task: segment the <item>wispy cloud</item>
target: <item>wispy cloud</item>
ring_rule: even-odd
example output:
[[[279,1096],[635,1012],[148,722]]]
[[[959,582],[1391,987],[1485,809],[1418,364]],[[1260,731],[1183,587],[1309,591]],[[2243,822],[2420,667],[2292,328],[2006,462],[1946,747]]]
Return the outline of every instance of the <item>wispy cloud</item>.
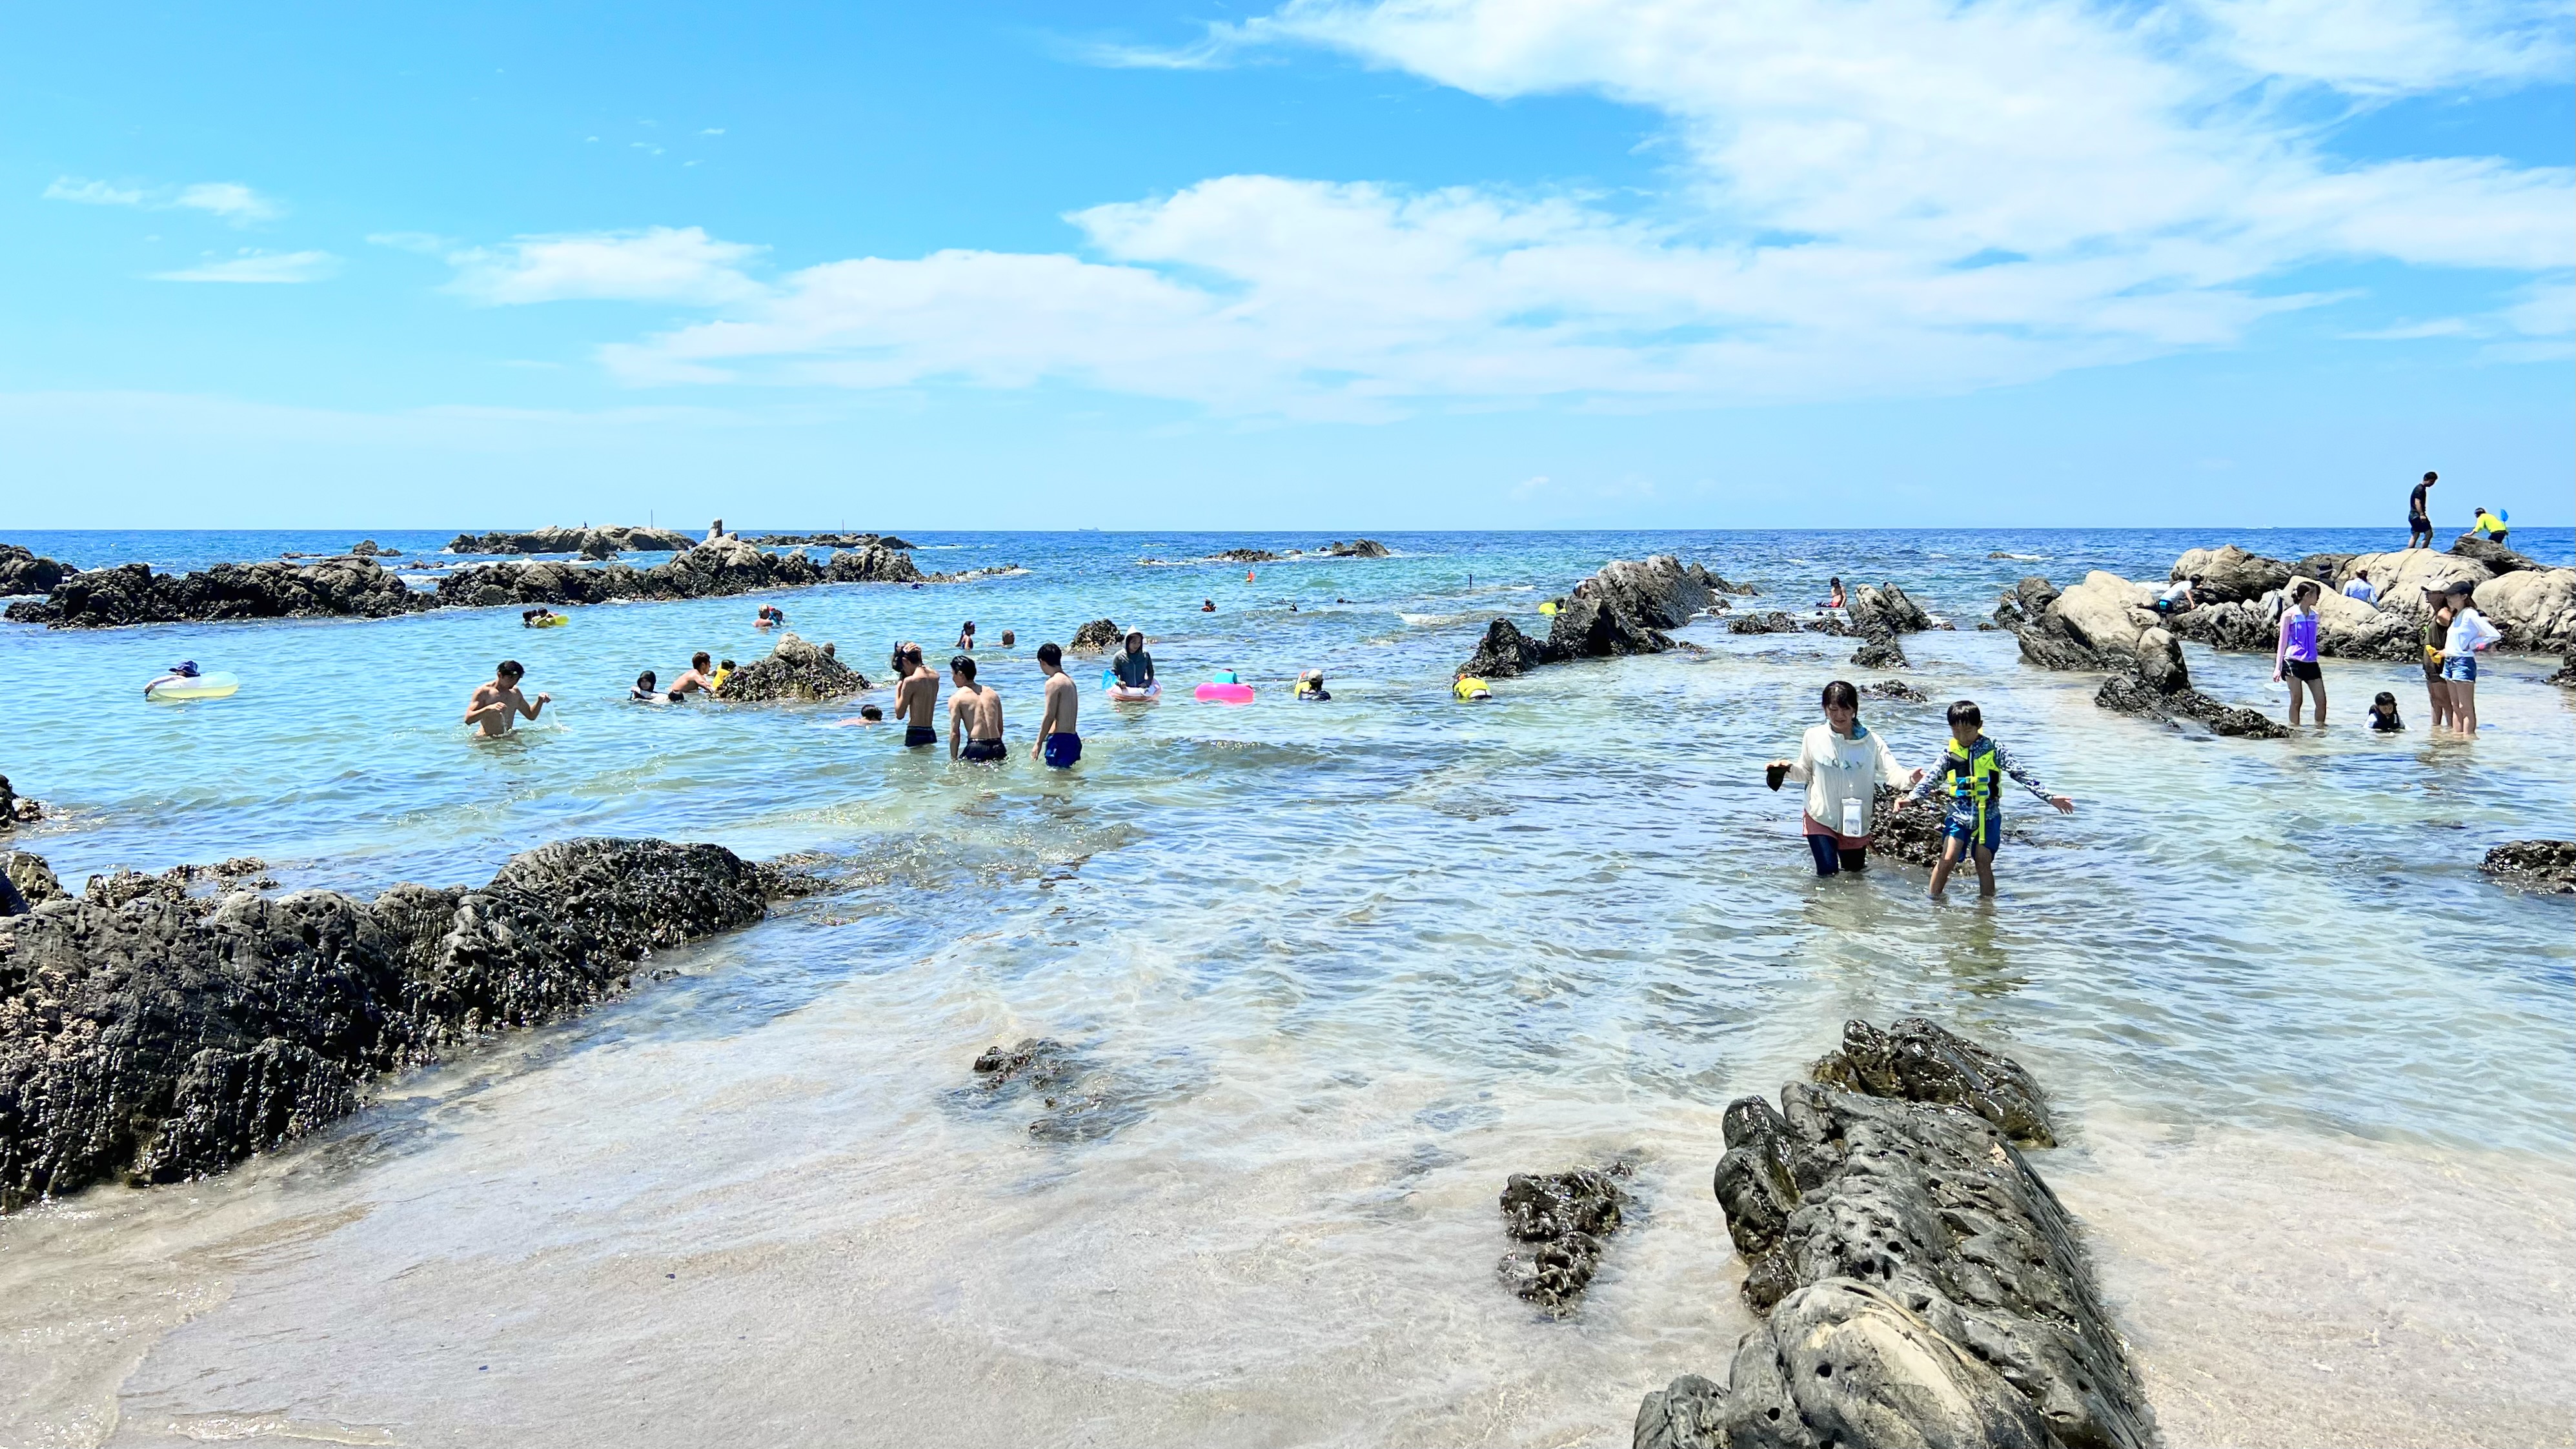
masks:
[[[413,231],[392,231],[369,234],[365,239],[369,244],[425,255],[446,255],[459,245],[456,239],[429,233]]]
[[[277,284],[307,283],[324,280],[337,274],[343,266],[341,259],[326,251],[308,250],[285,253],[250,252],[231,258],[207,261],[192,267],[152,274],[154,280],[202,283]]]
[[[173,186],[116,186],[102,181],[60,176],[43,191],[43,198],[84,204],[124,206],[153,210],[189,209],[205,212],[238,226],[273,219],[285,213],[282,205],[238,182],[207,182]]]
[[[1209,23],[1201,40],[1177,46],[1153,46],[1055,36],[1048,37],[1048,48],[1059,58],[1078,64],[1115,69],[1205,70],[1226,68],[1257,43],[1238,27],[1221,23]]]
[[[621,300],[707,305],[751,301],[767,291],[742,270],[766,248],[711,239],[702,228],[653,227],[646,230],[521,237],[501,246],[457,251],[448,258],[459,269],[450,289],[486,306],[567,300]]]

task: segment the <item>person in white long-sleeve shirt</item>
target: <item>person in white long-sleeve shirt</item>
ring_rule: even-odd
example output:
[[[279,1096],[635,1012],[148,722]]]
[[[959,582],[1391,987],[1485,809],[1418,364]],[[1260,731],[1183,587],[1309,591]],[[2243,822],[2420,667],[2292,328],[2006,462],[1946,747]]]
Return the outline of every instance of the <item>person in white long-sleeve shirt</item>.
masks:
[[[1865,869],[1877,787],[1908,788],[1923,776],[1922,770],[1907,771],[1896,759],[1882,738],[1858,722],[1859,697],[1852,683],[1837,680],[1825,687],[1821,699],[1826,722],[1806,730],[1795,760],[1774,760],[1768,765],[1769,784],[1776,790],[1784,779],[1806,785],[1802,825],[1819,877]]]
[[[2501,632],[2473,606],[2474,588],[2465,579],[2450,584],[2447,599],[2453,615],[2443,649],[2441,671],[2450,699],[2451,723],[2460,733],[2474,735],[2478,728],[2475,700],[2476,653],[2501,640]]]

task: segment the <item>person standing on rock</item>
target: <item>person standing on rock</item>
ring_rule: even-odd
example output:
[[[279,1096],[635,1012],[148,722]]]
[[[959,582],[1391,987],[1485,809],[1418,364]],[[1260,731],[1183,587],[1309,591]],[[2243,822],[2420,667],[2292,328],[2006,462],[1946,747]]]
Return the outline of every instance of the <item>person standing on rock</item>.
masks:
[[[2429,515],[2427,491],[2438,482],[2438,473],[2427,471],[2420,482],[2411,492],[2409,504],[2409,524],[2410,532],[2408,548],[2429,548],[2433,546],[2434,530]]]
[[[518,661],[505,659],[497,665],[494,680],[473,691],[463,718],[465,723],[477,727],[484,738],[498,739],[512,733],[517,716],[536,720],[551,694],[539,693],[533,705],[524,698],[519,688],[525,669]]]
[[[1035,654],[1045,678],[1044,702],[1038,743],[1032,747],[1032,756],[1053,768],[1068,768],[1081,759],[1082,743],[1077,731],[1079,702],[1077,684],[1061,667],[1061,647],[1050,641],[1041,644]]]
[[[2315,581],[2302,579],[2295,586],[2292,605],[2281,614],[2277,643],[2274,682],[2289,682],[2289,725],[2300,725],[2303,706],[2303,689],[2314,691],[2316,724],[2321,727],[2327,723],[2327,694],[2322,678],[2319,650],[2321,619],[2317,606],[2322,587]]]
[[[937,744],[938,732],[935,724],[939,676],[927,667],[921,648],[917,643],[907,642],[898,647],[895,657],[901,676],[896,692],[896,719],[906,725],[904,743],[907,748],[927,747]]]
[[[2452,726],[2461,733],[2473,736],[2479,730],[2476,706],[2477,652],[2501,640],[2501,632],[2473,606],[2474,587],[2466,580],[2456,580],[2448,588],[2448,605],[2452,617],[2443,649],[2442,674],[2450,695]]]
[[[1923,770],[1905,771],[1881,738],[1858,721],[1859,695],[1852,683],[1838,680],[1827,685],[1820,696],[1825,723],[1807,729],[1795,760],[1772,760],[1767,767],[1767,783],[1776,791],[1784,779],[1807,785],[1801,826],[1819,877],[1865,870],[1877,789],[1881,784],[1902,789],[1922,779]]]
[[[2063,814],[2075,809],[2071,798],[2055,794],[2016,764],[2000,744],[1983,736],[1981,709],[1971,700],[1958,700],[1946,712],[1953,736],[1941,761],[1896,807],[1901,809],[1939,788],[1946,789],[1948,804],[1943,827],[1943,849],[1929,882],[1929,895],[1941,898],[1951,875],[1963,858],[1972,861],[1983,897],[1996,894],[1992,865],[2001,841],[2002,780],[2008,777]]]
[[[949,703],[951,760],[996,764],[1007,758],[1001,702],[996,691],[976,683],[977,665],[971,656],[961,653],[953,656],[950,667],[954,690]]]

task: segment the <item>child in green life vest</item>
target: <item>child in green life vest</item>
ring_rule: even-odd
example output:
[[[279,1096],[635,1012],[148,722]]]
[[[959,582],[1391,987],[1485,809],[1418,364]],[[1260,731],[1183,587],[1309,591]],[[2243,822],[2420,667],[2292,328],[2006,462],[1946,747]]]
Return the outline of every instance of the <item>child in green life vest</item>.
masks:
[[[1963,857],[1972,858],[1983,897],[1996,893],[1992,864],[2001,836],[2002,779],[2007,776],[2062,813],[2073,811],[2072,799],[2054,794],[2015,763],[2002,746],[1982,735],[1982,713],[1973,701],[1960,700],[1946,712],[1953,737],[1942,759],[1899,803],[1901,808],[1939,789],[1947,799],[1942,856],[1933,869],[1929,890],[1934,898],[1942,897],[1950,876]]]

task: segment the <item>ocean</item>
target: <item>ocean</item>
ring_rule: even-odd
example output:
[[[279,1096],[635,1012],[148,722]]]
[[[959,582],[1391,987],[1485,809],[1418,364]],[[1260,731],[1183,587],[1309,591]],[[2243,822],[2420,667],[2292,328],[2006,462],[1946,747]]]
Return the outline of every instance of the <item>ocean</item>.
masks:
[[[1710,1184],[1725,1103],[1799,1075],[1850,1019],[1925,1014],[2023,1060],[2054,1098],[2064,1144],[2032,1159],[2076,1216],[2174,1443],[2566,1443],[2576,1407],[2576,1246],[2576,945],[2568,901],[2506,891],[2476,869],[2498,841],[2567,836],[2576,795],[2576,696],[2544,682],[2559,660],[2505,656],[2484,669],[2477,740],[2431,736],[2414,666],[2328,660],[2334,727],[2276,743],[2214,739],[2097,710],[2091,677],[2037,671],[1981,619],[2020,576],[2161,578],[2182,549],[2234,541],[2275,557],[2399,547],[2392,529],[1377,534],[1390,559],[1191,563],[1223,548],[1308,549],[1351,534],[907,533],[925,571],[1021,566],[999,578],[577,608],[565,629],[522,630],[516,610],[78,632],[0,625],[7,775],[50,819],[11,838],[64,877],[258,855],[285,888],[478,883],[513,852],[576,834],[715,841],[748,856],[825,852],[843,886],[654,963],[670,973],[594,1014],[389,1083],[359,1117],[210,1182],[97,1190],[1,1221],[0,1444],[155,1444],[266,1436],[380,1444],[1625,1444],[1639,1395],[1686,1371],[1719,1376],[1749,1316]],[[1927,901],[1920,870],[1818,880],[1764,761],[1794,753],[1826,680],[1853,677],[1850,639],[1683,629],[1700,651],[1545,668],[1462,705],[1445,688],[1492,617],[1518,620],[1610,559],[1671,552],[1763,591],[1737,608],[1810,610],[1829,579],[1896,583],[1958,629],[1905,638],[1926,703],[1866,705],[1904,763],[1930,763],[1957,697],[2077,812],[2011,797],[1999,899]],[[766,653],[760,603],[873,678],[902,638],[939,660],[970,617],[1017,750],[1006,767],[955,766],[831,705],[629,706],[634,674]],[[1497,1282],[1503,1178],[1634,1156],[1643,1205],[1575,1319],[1542,1320]],[[1035,646],[1103,616],[1151,635],[1163,702],[1112,707],[1082,660],[1084,763],[1051,773],[1024,758],[1039,703]],[[1118,1089],[1116,1131],[1060,1142],[961,1095],[977,1052],[1033,1035],[1074,1043]],[[347,548],[356,532],[0,533],[84,567],[140,559],[168,569]],[[508,655],[554,703],[505,742],[467,737],[464,699]],[[2268,660],[2186,647],[2196,684],[2279,714]],[[241,677],[231,700],[151,705],[139,686],[182,657]],[[1187,686],[1225,669],[1256,686],[1248,707],[1195,704]],[[2542,562],[2576,562],[2576,530],[2515,531]],[[371,535],[434,566],[452,531]],[[2361,727],[2377,690],[2397,692],[2408,733]],[[1333,702],[1290,704],[1287,681],[1320,667]]]

